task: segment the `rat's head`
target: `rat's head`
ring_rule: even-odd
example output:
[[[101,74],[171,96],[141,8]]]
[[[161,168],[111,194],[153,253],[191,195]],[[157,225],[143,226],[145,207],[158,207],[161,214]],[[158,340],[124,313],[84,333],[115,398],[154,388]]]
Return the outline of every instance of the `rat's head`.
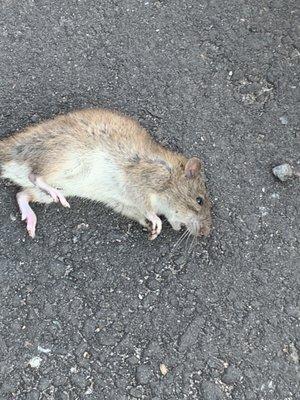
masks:
[[[203,164],[198,158],[193,157],[188,160],[180,159],[178,165],[173,169],[169,183],[162,192],[158,194],[157,199],[161,209],[161,213],[164,214],[174,229],[178,230],[184,225],[190,233],[196,236],[204,235],[208,236],[211,229],[211,203],[206,190],[204,177]]]

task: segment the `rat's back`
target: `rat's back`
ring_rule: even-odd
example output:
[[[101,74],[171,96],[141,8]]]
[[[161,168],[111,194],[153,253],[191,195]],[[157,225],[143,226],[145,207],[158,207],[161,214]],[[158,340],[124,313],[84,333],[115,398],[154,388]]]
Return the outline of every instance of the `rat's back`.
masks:
[[[79,181],[94,173],[113,173],[109,168],[121,168],[124,163],[136,154],[145,153],[149,148],[155,145],[146,131],[134,120],[116,112],[99,109],[87,109],[69,113],[27,128],[0,142],[0,163],[2,167],[2,176],[11,180],[23,187],[32,186],[27,176],[30,172],[45,177],[50,184],[65,186],[71,176],[76,176]]]

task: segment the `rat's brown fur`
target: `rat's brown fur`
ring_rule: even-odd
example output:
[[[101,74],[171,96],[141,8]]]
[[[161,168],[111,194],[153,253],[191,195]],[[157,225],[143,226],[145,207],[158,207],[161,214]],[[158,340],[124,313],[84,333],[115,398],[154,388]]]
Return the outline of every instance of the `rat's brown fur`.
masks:
[[[49,185],[61,189],[65,196],[73,196],[84,197],[103,202],[117,211],[146,225],[149,214],[164,214],[176,230],[183,224],[194,234],[202,233],[208,234],[211,226],[210,204],[205,187],[202,168],[197,163],[199,171],[191,177],[191,166],[183,155],[172,152],[155,142],[144,129],[133,119],[111,111],[99,109],[87,109],[73,112],[27,128],[0,142],[0,165],[3,177],[11,180],[25,189],[31,202],[51,202],[52,199],[35,186],[29,175],[33,174],[42,178]],[[198,196],[202,196],[205,201],[200,207],[195,200]],[[187,165],[190,171],[186,171]]]

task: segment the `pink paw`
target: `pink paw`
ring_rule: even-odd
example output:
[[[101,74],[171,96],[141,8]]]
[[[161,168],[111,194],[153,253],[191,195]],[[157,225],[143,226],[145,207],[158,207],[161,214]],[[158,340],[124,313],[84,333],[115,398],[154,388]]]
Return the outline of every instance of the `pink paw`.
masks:
[[[35,233],[37,221],[37,218],[34,212],[33,211],[29,211],[25,213],[22,213],[22,221],[26,220],[27,224],[27,230],[30,237],[33,238],[35,237]]]
[[[34,184],[36,186],[42,190],[50,195],[54,201],[55,202],[59,202],[65,207],[71,208],[68,202],[62,193],[57,189],[56,189],[44,182],[43,178],[35,175],[34,174],[30,174],[29,178]]]
[[[65,207],[70,208],[70,205],[63,194],[58,190],[53,188],[51,188],[50,190],[49,188],[49,193],[51,197],[52,197],[55,202],[59,202]]]
[[[153,214],[149,214],[147,217],[150,223],[149,232],[149,240],[153,240],[161,233],[162,227],[162,222],[160,218],[157,215]]]

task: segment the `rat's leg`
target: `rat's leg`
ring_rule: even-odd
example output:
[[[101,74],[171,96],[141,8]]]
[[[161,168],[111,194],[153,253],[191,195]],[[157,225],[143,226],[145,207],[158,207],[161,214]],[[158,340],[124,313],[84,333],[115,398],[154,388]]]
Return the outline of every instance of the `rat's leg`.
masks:
[[[123,206],[121,213],[126,216],[137,221],[143,226],[147,228],[148,228],[149,234],[149,240],[153,240],[161,233],[162,227],[162,222],[160,218],[153,212],[148,212],[144,215],[140,214],[142,213],[136,209],[127,207],[125,209]]]
[[[52,187],[45,182],[42,177],[36,175],[30,172],[29,177],[30,181],[37,187],[50,195],[55,202],[59,202],[65,207],[71,208],[70,207],[70,205],[64,196],[59,190]]]
[[[153,212],[149,212],[143,215],[139,210],[133,207],[124,206],[124,205],[120,203],[116,203],[113,208],[118,212],[125,216],[138,222],[149,230],[149,240],[154,240],[160,233],[162,229],[162,222],[160,218]]]
[[[33,201],[37,202],[46,203],[51,203],[53,200],[48,196],[39,190],[34,188],[27,188],[17,194],[17,202],[21,213],[21,217],[22,221],[26,220],[27,226],[27,230],[30,237],[34,238],[36,229],[37,219],[36,215],[28,203]]]
[[[151,225],[149,233],[149,240],[153,240],[161,233],[162,227],[162,222],[160,218],[154,213],[153,212],[151,213],[147,213],[146,216],[147,220],[151,223]]]
[[[114,210],[120,213],[126,217],[128,218],[136,221],[141,225],[145,227],[148,227],[149,225],[146,220],[146,219],[138,210],[131,207],[126,206],[125,208],[121,203],[117,203],[113,208],[114,208]]]

